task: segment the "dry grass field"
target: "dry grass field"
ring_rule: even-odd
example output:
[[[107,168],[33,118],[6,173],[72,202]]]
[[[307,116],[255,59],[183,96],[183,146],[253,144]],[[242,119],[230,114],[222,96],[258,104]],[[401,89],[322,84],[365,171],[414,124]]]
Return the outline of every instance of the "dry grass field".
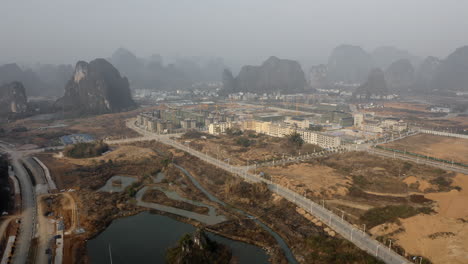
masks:
[[[390,148],[416,153],[442,159],[468,164],[468,139],[463,139],[451,137],[438,136],[426,134],[419,134],[414,136],[408,137],[400,140],[385,144],[384,146]]]
[[[202,133],[193,138],[181,137],[179,141],[190,144],[191,147],[196,149],[213,157],[228,161],[232,164],[237,165],[251,165],[255,162],[262,162],[270,160],[277,160],[293,155],[322,150],[319,146],[309,144],[305,144],[300,148],[290,144],[286,138],[278,138],[252,132],[244,132],[240,135],[224,135],[214,136]]]
[[[361,227],[366,224],[370,233],[382,240],[392,239],[397,247],[404,249],[406,253],[427,258],[433,263],[468,263],[468,210],[465,205],[468,198],[468,175],[458,174],[415,163],[402,161],[397,159],[383,158],[360,152],[350,152],[331,156],[308,162],[258,169],[277,182],[294,190],[299,193],[304,193],[318,202],[325,198],[325,205],[337,212],[344,211],[347,220]]]

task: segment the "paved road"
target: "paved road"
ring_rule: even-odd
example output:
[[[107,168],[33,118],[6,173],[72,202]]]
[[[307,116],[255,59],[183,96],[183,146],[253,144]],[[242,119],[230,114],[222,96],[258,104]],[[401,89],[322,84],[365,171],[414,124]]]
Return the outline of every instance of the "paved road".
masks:
[[[385,263],[396,264],[410,263],[410,262],[371,237],[365,233],[358,230],[353,226],[332,212],[327,209],[322,207],[314,202],[296,193],[272,182],[250,173],[244,168],[239,168],[223,162],[171,139],[169,135],[154,135],[135,126],[133,120],[126,124],[144,137],[110,142],[108,143],[121,143],[142,140],[157,140],[163,143],[184,151],[205,161],[213,165],[230,172],[243,178],[247,181],[254,182],[265,182],[272,191],[282,196],[313,215],[319,219],[345,238],[363,250],[382,259]]]
[[[23,264],[27,261],[32,238],[33,239],[36,222],[36,214],[37,216],[36,205],[35,192],[28,174],[20,162],[21,158],[21,154],[14,150],[10,149],[9,145],[0,143],[0,147],[10,154],[11,164],[18,179],[20,184],[22,200],[22,209],[20,231],[18,235],[12,263],[17,264]]]

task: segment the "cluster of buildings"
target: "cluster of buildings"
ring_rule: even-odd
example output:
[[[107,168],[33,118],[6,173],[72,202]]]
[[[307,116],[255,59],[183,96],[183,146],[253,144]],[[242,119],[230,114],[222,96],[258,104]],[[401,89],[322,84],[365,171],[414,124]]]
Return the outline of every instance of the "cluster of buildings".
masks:
[[[323,148],[331,148],[341,146],[341,138],[339,137],[327,135],[319,132],[309,130],[309,120],[300,120],[292,118],[288,118],[283,122],[270,122],[254,120],[249,120],[233,123],[235,122],[226,122],[211,124],[208,129],[210,134],[220,134],[225,133],[227,129],[236,127],[244,131],[253,131],[275,137],[285,137],[294,133],[300,134],[304,141],[304,142],[317,145]]]
[[[137,117],[137,124],[139,127],[144,129],[150,132],[159,133],[167,133],[173,130],[174,128],[172,121],[164,120],[161,117],[160,110],[155,110],[157,111],[140,113]]]
[[[358,113],[353,115],[354,121],[354,127],[363,131],[368,132],[374,133],[395,132],[401,132],[408,129],[408,124],[397,118],[389,118],[377,119],[371,114]]]
[[[200,112],[178,109],[170,109],[168,110],[157,110],[149,112],[140,113],[137,117],[137,125],[142,128],[150,132],[158,133],[162,134],[182,130],[199,129],[209,127],[210,124],[229,122],[233,122],[239,120],[236,115],[229,114],[218,111],[198,111]]]

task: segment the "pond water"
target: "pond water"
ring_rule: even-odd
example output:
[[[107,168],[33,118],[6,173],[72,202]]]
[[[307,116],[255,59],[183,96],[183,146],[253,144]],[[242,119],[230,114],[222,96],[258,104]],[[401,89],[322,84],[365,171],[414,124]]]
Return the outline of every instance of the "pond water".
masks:
[[[165,216],[143,213],[135,216],[116,220],[102,233],[93,240],[88,241],[88,251],[92,263],[110,263],[109,249],[110,244],[114,263],[163,263],[166,249],[174,245],[183,234],[195,231],[194,227]],[[145,186],[136,195],[137,205],[158,210],[193,219],[209,225],[219,223],[227,220],[224,215],[218,215],[215,208],[210,205],[184,198],[174,192],[155,186]],[[227,239],[213,234],[208,235],[214,239],[229,246],[233,250],[233,254],[239,258],[240,263],[268,263],[268,257],[264,250],[252,245]],[[142,196],[150,187],[162,191],[172,199],[182,201],[209,208],[209,214],[205,215],[155,203],[142,202]],[[230,207],[229,208],[253,220],[274,237],[277,242],[282,249],[289,263],[294,264],[298,263],[291,250],[281,236],[259,220],[239,209]],[[207,196],[209,200],[227,208],[227,204],[220,200],[209,192],[186,170],[182,167],[174,165],[179,169],[190,179],[195,186]],[[115,190],[111,180],[122,179],[122,185],[130,185],[135,178],[121,176],[114,176],[100,190],[104,191]],[[166,177],[162,172],[152,179],[156,183],[160,182]]]
[[[194,226],[178,221],[167,216],[158,215],[146,212],[133,216],[115,220],[105,231],[95,238],[88,241],[87,246],[88,254],[92,263],[100,264],[111,263],[110,256],[112,255],[112,264],[135,263],[164,263],[166,250],[169,248],[177,245],[177,241],[186,233],[192,233],[196,230]],[[241,242],[232,240],[207,232],[208,236],[212,239],[228,246],[240,263],[268,263],[268,256],[264,250],[256,246]]]

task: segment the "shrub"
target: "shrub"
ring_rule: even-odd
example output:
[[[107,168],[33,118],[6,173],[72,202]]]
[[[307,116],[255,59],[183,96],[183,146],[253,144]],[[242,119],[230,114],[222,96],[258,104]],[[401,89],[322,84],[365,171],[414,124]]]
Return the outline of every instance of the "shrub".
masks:
[[[12,132],[26,132],[29,130],[25,127],[16,127],[12,129]]]
[[[432,208],[426,207],[417,208],[407,205],[399,205],[395,206],[391,205],[390,206],[380,207],[371,209],[366,212],[361,216],[361,220],[365,222],[368,228],[371,228],[378,225],[389,222],[393,222],[400,218],[406,218],[411,217],[420,213],[429,214],[433,212]]]
[[[234,136],[239,136],[243,134],[243,133],[240,129],[232,128],[227,128],[225,132],[227,135]]]
[[[433,184],[435,184],[441,187],[450,187],[451,183],[451,180],[448,179],[442,176],[440,176],[430,181]]]
[[[249,147],[254,141],[247,139],[249,138],[244,137],[240,137],[236,139],[236,144],[237,144],[244,147]]]
[[[292,132],[287,138],[289,143],[297,147],[302,147],[302,146],[304,143],[304,141],[299,133],[295,132]]]

